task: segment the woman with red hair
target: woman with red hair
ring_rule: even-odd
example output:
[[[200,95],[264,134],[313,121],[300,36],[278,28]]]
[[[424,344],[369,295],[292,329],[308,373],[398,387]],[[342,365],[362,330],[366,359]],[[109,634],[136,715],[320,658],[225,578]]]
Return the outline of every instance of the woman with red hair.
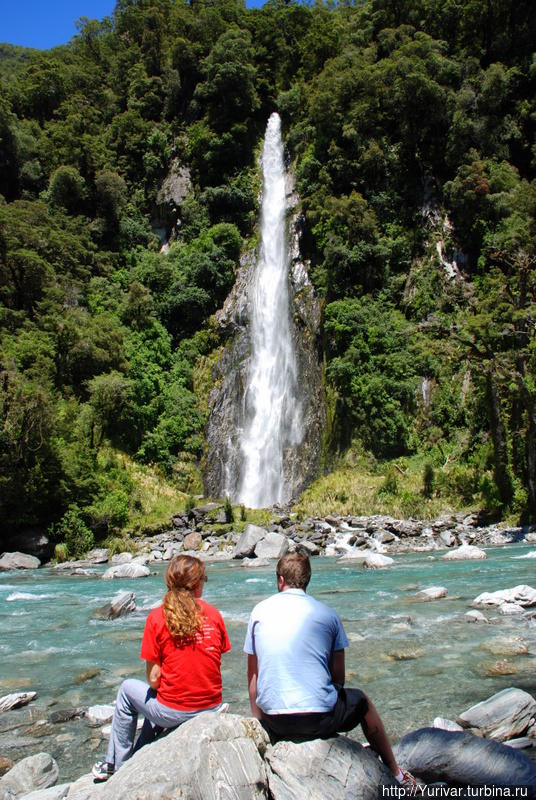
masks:
[[[146,662],[147,683],[136,679],[124,680],[118,692],[106,759],[94,765],[92,772],[97,781],[105,781],[138,749],[154,739],[158,730],[174,728],[203,711],[218,712],[222,707],[221,654],[230,650],[230,644],[222,617],[218,610],[201,599],[204,584],[207,579],[203,562],[192,556],[181,555],[173,558],[168,567],[165,578],[168,589],[161,605],[151,611],[146,620],[140,655]],[[145,721],[137,741],[135,739],[138,714],[143,714]]]

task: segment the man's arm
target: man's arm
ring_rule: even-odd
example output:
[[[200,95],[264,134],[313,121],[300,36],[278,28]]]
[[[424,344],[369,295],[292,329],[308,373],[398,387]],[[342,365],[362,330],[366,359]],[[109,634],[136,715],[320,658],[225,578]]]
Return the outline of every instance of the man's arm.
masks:
[[[256,655],[248,654],[248,686],[250,705],[252,716],[258,719],[261,719],[261,711],[257,705],[256,701],[257,695],[257,686],[258,664]]]
[[[161,677],[161,670],[159,665],[155,662],[147,660],[146,663],[146,672],[147,680],[152,689],[156,690],[159,688]]]
[[[344,686],[345,680],[345,657],[344,650],[335,650],[332,654],[329,664],[329,667],[332,680],[335,685]]]

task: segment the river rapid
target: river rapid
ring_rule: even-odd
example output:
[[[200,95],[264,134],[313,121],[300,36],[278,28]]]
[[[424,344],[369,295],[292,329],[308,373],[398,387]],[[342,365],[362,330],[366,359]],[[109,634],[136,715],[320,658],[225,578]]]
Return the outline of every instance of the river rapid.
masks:
[[[435,716],[454,718],[471,705],[509,686],[517,686],[536,696],[536,621],[500,615],[495,608],[483,609],[492,624],[469,624],[464,617],[476,595],[522,584],[536,586],[536,558],[526,558],[535,545],[511,545],[488,549],[486,561],[442,561],[438,554],[418,553],[396,556],[393,568],[372,571],[331,558],[314,558],[310,593],[335,608],[341,617],[351,644],[346,653],[347,685],[362,687],[373,699],[393,740],[414,729],[431,723]],[[106,750],[98,729],[91,728],[84,717],[53,723],[50,716],[62,717],[64,710],[111,702],[123,677],[145,675],[139,652],[146,613],[162,598],[164,565],[154,566],[151,577],[133,580],[101,581],[102,567],[91,577],[61,574],[48,567],[34,571],[6,572],[0,576],[1,667],[0,696],[17,691],[37,691],[37,698],[30,706],[0,714],[0,754],[13,760],[45,750],[55,756],[60,769],[60,781],[71,780],[88,771],[97,756]],[[249,613],[253,605],[276,590],[274,567],[246,569],[237,562],[208,563],[204,599],[218,607],[225,618],[233,650],[223,658],[224,697],[233,713],[249,713],[246,683],[246,658],[242,650]],[[135,592],[139,611],[115,621],[94,620],[91,613],[122,589]],[[441,585],[448,589],[448,597],[433,602],[417,602],[413,596],[419,589]],[[527,653],[514,655],[520,639],[527,645]]]

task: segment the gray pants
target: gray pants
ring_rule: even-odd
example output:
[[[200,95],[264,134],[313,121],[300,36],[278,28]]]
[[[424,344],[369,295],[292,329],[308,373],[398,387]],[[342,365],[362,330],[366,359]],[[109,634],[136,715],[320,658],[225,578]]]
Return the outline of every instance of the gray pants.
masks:
[[[202,709],[198,711],[182,711],[165,706],[156,699],[156,692],[145,682],[135,679],[127,679],[121,684],[117,696],[106,759],[107,763],[114,764],[116,772],[128,758],[136,751],[153,740],[162,729],[174,728],[186,721],[205,711],[216,711],[221,707],[221,703],[209,709]],[[135,742],[138,714],[142,715],[145,719],[137,741]]]

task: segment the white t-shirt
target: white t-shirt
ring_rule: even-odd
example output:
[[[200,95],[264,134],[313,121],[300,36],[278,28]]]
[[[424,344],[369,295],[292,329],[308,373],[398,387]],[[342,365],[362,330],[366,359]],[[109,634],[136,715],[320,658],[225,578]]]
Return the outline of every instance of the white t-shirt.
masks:
[[[299,589],[292,588],[273,595],[255,606],[250,616],[244,647],[246,653],[256,655],[258,660],[257,705],[267,714],[328,712],[333,708],[337,699],[337,691],[333,684],[329,668],[329,662],[334,651],[343,649],[348,646],[348,640],[339,617],[336,612]]]

